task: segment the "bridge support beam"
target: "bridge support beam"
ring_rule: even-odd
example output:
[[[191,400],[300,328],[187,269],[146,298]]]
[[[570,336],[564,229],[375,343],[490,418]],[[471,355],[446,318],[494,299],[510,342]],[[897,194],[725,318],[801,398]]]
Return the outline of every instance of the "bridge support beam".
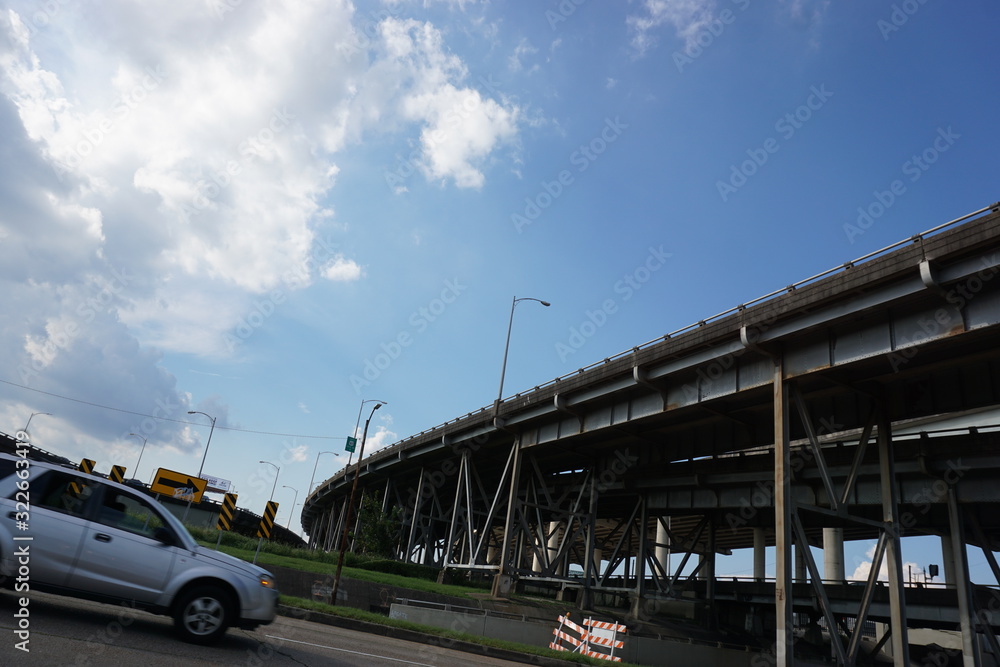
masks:
[[[901,541],[901,534],[904,528],[900,522],[897,485],[895,471],[894,449],[891,437],[891,423],[886,411],[886,405],[884,399],[879,407],[878,442],[880,466],[880,482],[883,510],[883,520],[888,534],[887,549],[887,557],[892,631],[891,642],[893,660],[896,665],[906,667],[910,666],[904,582],[902,566]]]
[[[948,488],[947,498],[950,528],[950,536],[953,548],[953,555],[956,578],[956,587],[963,647],[963,667],[980,667],[982,663],[975,623],[972,613],[972,592],[969,577],[967,552],[965,538],[964,521],[954,488]]]
[[[491,593],[495,597],[508,597],[513,589],[513,570],[517,568],[523,551],[518,547],[519,542],[515,525],[515,516],[519,511],[519,493],[522,462],[522,456],[520,436],[514,438],[512,448],[510,488],[501,546],[499,571],[494,580]]]
[[[784,381],[783,362],[781,356],[774,358],[773,377],[774,440],[775,457],[774,468],[775,493],[774,498],[776,555],[776,574],[775,593],[776,615],[776,639],[775,654],[777,667],[792,667],[794,663],[793,606],[792,522],[791,469],[789,438],[789,420],[787,411],[788,391]]]

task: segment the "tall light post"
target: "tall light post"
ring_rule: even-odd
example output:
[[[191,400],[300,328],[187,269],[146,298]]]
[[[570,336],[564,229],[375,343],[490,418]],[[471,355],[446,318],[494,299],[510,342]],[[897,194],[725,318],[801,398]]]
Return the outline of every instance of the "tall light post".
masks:
[[[272,486],[272,490],[271,495],[268,502],[273,500],[274,491],[280,470],[280,467],[273,463],[266,461],[260,460],[259,463],[269,465],[275,468],[276,472],[274,482]]]
[[[367,433],[374,412],[380,408],[386,402],[378,401],[372,410],[365,424],[361,443],[361,447],[348,502],[345,512],[345,520],[340,542],[339,555],[332,591],[332,597],[331,604],[336,605],[339,586],[344,559],[348,531],[351,522],[355,495],[360,473],[360,467],[363,456]]]
[[[333,454],[338,457],[340,453],[328,451],[323,451],[317,453],[316,459],[314,464],[314,468],[309,484],[307,488],[307,497],[311,492],[314,479],[316,471],[318,464],[319,457],[323,454]]]
[[[51,416],[51,413],[39,412],[30,414],[25,426],[22,430],[26,435],[26,436],[30,438],[30,434],[28,432],[28,427],[33,417],[38,415],[42,415]]]
[[[286,528],[290,530],[290,522],[293,514],[297,499],[297,495],[298,491],[294,488],[283,484],[283,488],[288,488],[294,491],[294,495],[293,502],[289,515],[288,521],[286,523]]]
[[[522,301],[534,301],[539,303],[545,307],[549,307],[551,303],[539,299],[527,297],[518,298],[514,297],[512,302],[502,367],[498,395],[494,408],[494,416],[498,414],[500,403],[502,399],[503,388],[511,334],[514,311],[517,304]]]
[[[260,460],[259,463],[269,465],[275,468],[276,472],[274,481],[272,485],[272,490],[268,502],[269,503],[273,500],[274,492],[277,480],[280,473],[280,467],[275,464],[268,461]],[[261,548],[263,540],[263,535],[259,539],[258,544],[253,561],[252,561],[255,565]],[[267,511],[265,508],[264,514],[265,516]]]
[[[198,411],[188,411],[188,414],[200,414],[208,417],[211,421],[211,425],[210,434],[202,458],[197,477],[201,480],[204,465],[210,445],[216,421],[216,418],[204,412]],[[189,501],[182,518],[182,522],[186,520],[193,501],[193,499]]]
[[[356,442],[358,430],[360,422],[360,417],[362,413],[365,404],[371,402],[375,402],[381,404],[385,404],[387,402],[376,399],[368,399],[362,401],[359,407],[359,413],[356,422],[356,426],[353,435]],[[347,466],[348,468],[351,464],[353,456],[353,452],[350,452]]]
[[[143,442],[138,460],[133,473],[132,478],[138,478],[138,470],[147,440],[147,438],[138,434],[134,433],[129,433],[129,436],[133,436],[137,437],[142,438]]]

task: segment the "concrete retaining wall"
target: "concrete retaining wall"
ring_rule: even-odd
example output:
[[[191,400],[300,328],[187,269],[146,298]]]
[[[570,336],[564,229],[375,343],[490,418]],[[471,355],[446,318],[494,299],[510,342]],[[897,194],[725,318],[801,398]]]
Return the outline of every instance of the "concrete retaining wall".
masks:
[[[529,645],[547,647],[554,637],[552,633],[558,623],[555,619],[549,624],[508,619],[482,614],[471,614],[407,605],[391,604],[390,617],[430,626]],[[615,657],[620,656],[626,662],[642,665],[711,665],[715,667],[751,667],[753,657],[758,654],[747,651],[679,641],[661,640],[643,637],[624,637],[625,647],[615,652]]]

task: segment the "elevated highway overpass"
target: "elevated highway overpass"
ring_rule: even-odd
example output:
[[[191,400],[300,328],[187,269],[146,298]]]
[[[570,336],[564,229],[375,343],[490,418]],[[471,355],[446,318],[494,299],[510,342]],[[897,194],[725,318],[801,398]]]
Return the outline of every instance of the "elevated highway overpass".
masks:
[[[396,557],[445,568],[492,573],[496,596],[522,581],[576,591],[583,608],[612,596],[625,597],[636,617],[679,603],[697,601],[710,624],[743,613],[773,638],[776,664],[792,664],[795,613],[805,609],[831,627],[861,627],[866,619],[885,616],[891,631],[885,636],[897,664],[908,664],[907,627],[933,622],[905,585],[900,540],[907,535],[935,535],[942,540],[946,586],[930,606],[945,607],[961,627],[968,665],[1000,653],[993,629],[1000,626],[1000,597],[969,582],[968,550],[981,550],[1000,582],[994,551],[1000,547],[1000,428],[938,428],[1000,406],[1000,206],[993,205],[582,369],[400,441],[324,481],[305,501],[301,523],[315,546],[336,549],[345,523],[355,469],[363,494],[380,494],[385,508],[401,507]],[[739,548],[754,549],[754,578],[763,581],[765,547],[775,546],[776,565],[769,595],[742,601],[735,609],[715,571],[715,555]],[[884,559],[888,566],[888,582],[844,583],[843,540],[876,540],[873,574]],[[860,648],[859,633],[847,631],[831,645],[839,664],[857,664]],[[823,548],[823,562],[816,562],[805,545]]]

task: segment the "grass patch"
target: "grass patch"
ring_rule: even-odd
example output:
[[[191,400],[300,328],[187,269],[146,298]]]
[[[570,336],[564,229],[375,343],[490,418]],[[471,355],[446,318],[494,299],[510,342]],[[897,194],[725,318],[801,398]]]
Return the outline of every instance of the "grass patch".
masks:
[[[419,591],[444,594],[472,600],[472,593],[481,592],[479,588],[462,586],[451,584],[441,584],[422,578],[418,578],[354,567],[344,566],[341,577],[372,582],[382,585]],[[257,558],[257,564],[263,567],[271,566],[282,567],[333,576],[336,569],[336,561],[331,562],[321,559],[313,559],[267,552],[262,549]],[[248,562],[253,561],[256,550],[256,544],[250,549],[240,546],[227,546],[223,544],[218,550]],[[195,537],[201,545],[214,549],[216,544]]]

